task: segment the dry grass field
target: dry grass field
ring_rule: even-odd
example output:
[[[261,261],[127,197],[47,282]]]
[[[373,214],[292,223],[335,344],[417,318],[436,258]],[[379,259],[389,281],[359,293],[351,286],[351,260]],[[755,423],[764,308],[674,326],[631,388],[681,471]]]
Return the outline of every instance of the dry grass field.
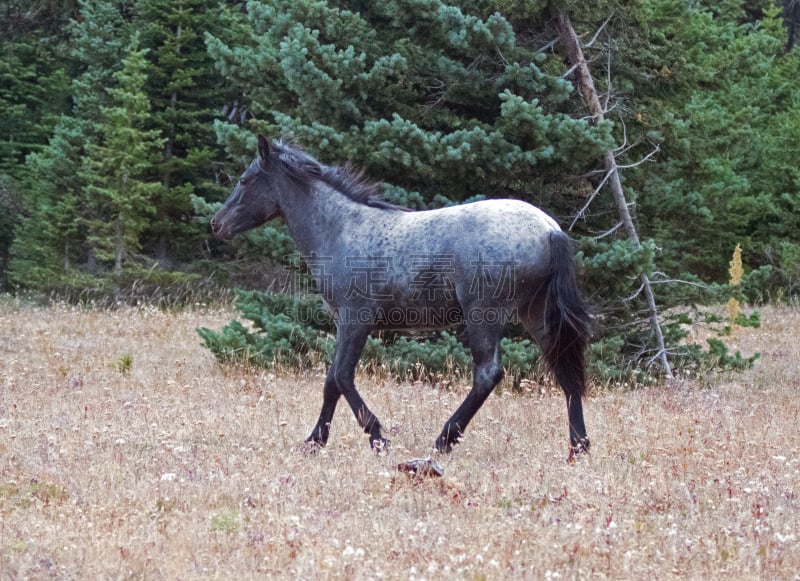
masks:
[[[344,403],[336,414],[329,447],[312,457],[297,450],[316,420],[321,400],[322,370],[300,376],[220,367],[201,345],[195,327],[219,328],[233,318],[229,311],[200,309],[170,314],[147,308],[92,312],[71,307],[22,308],[7,300],[0,308],[0,579],[383,579],[722,579],[799,579],[800,565],[800,344],[800,310],[763,308],[761,329],[740,329],[733,347],[763,355],[753,370],[737,375],[632,391],[596,390],[586,403],[586,417],[593,443],[592,456],[568,466],[564,398],[554,390],[526,395],[496,394],[490,398],[453,454],[440,460],[446,472],[442,479],[417,481],[395,470],[398,463],[426,453],[442,424],[463,396],[466,385],[444,390],[361,377],[360,391],[392,433],[393,447],[387,456],[375,457]]]

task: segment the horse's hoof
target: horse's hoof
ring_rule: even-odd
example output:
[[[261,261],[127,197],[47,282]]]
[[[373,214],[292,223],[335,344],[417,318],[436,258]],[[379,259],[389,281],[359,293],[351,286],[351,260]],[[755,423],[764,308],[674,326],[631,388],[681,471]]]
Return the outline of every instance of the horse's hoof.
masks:
[[[439,463],[431,458],[427,458],[416,458],[406,462],[398,464],[398,470],[405,473],[412,474],[418,477],[443,477],[443,469]]]
[[[578,458],[589,454],[590,446],[590,442],[588,438],[583,438],[576,444],[570,446],[568,458],[567,463],[571,465],[575,464]]]
[[[383,438],[378,438],[380,439],[375,439],[370,442],[372,450],[378,455],[384,455],[388,453],[389,448],[391,444],[390,440]]]
[[[452,451],[455,444],[461,442],[461,437],[458,438],[452,441],[449,441],[444,438],[440,437],[436,441],[433,448],[433,454],[450,454]]]

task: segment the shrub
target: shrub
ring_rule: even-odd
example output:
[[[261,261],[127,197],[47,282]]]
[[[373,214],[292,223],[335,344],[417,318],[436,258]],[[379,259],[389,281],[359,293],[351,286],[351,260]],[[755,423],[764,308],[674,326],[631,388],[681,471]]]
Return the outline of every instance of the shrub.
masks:
[[[219,331],[202,328],[197,330],[206,345],[222,363],[242,363],[265,367],[289,367],[306,369],[324,361],[329,361],[333,353],[335,326],[318,295],[295,296],[275,293],[263,293],[256,291],[239,291],[235,306],[244,319],[250,322],[248,326],[238,321],[232,322]],[[403,379],[434,381],[440,377],[466,376],[470,373],[472,364],[468,348],[463,345],[455,334],[448,330],[416,336],[397,333],[383,333],[367,339],[360,363],[367,369],[384,372]],[[541,350],[528,339],[514,340],[505,337],[501,343],[502,360],[508,376],[516,387],[519,381],[536,370],[541,358]]]

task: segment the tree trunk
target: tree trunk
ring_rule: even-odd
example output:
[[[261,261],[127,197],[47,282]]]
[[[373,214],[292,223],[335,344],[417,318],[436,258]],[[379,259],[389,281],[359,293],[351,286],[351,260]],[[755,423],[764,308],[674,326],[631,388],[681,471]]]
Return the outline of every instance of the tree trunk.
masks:
[[[788,53],[792,50],[795,43],[796,30],[800,21],[800,1],[796,0],[784,0],[784,19],[787,30],[787,42],[785,48],[785,52]]]
[[[122,265],[125,253],[124,230],[124,216],[122,212],[120,212],[117,221],[117,244],[116,251],[115,272],[119,274],[122,270]]]
[[[155,256],[156,260],[162,268],[167,268],[169,263],[168,259],[169,243],[166,234],[160,233],[157,238],[155,249]]]
[[[8,265],[10,256],[9,247],[5,247],[2,251],[2,253],[0,256],[0,292],[6,292],[9,290],[8,285]]]
[[[588,64],[584,56],[580,41],[565,10],[559,10],[556,26],[562,42],[566,48],[568,59],[575,72],[579,87],[591,114],[599,121],[604,120],[604,111],[599,99]],[[604,157],[604,163],[614,200],[625,231],[638,248],[642,246],[635,227],[619,176],[619,170],[613,150],[608,150]],[[673,377],[667,354],[663,335],[658,317],[658,310],[649,277],[643,273],[640,277],[643,291],[646,297],[652,330],[655,336],[658,350],[657,357],[667,378]]]
[[[97,260],[95,252],[93,247],[89,246],[87,250],[87,255],[86,264],[87,272],[92,275],[96,275],[98,270],[97,265]]]

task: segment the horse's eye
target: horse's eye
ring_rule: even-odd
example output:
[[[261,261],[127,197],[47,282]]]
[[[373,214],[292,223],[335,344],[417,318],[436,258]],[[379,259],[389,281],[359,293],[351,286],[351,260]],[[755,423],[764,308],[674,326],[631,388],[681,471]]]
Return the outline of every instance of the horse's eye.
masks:
[[[245,178],[240,178],[239,183],[241,186],[245,186],[248,184],[249,180]]]

